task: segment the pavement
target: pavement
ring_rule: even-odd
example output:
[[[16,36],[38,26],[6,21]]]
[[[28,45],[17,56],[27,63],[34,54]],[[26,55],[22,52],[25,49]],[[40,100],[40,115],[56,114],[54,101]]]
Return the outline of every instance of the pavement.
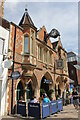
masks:
[[[49,115],[51,116],[44,119],[46,120],[80,120],[80,107],[77,111],[72,104],[68,105],[63,107],[63,111],[59,112],[57,114]],[[13,116],[5,116],[0,120],[38,120],[38,119],[30,117],[29,118],[20,116],[21,115],[15,115]]]

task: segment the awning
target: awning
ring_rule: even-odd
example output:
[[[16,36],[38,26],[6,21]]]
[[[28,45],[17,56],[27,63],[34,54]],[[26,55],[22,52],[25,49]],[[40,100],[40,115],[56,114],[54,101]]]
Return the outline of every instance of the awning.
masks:
[[[75,67],[75,68],[79,70],[80,70],[80,66],[77,64],[73,66]]]
[[[52,81],[50,80],[44,79],[44,83],[48,84],[52,84]]]

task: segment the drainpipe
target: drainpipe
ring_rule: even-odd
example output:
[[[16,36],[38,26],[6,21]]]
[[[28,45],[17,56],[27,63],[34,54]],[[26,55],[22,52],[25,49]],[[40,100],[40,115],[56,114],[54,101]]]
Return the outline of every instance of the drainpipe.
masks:
[[[16,25],[15,28],[14,40],[13,53],[13,63],[12,70],[12,74],[14,71],[14,66],[15,54],[15,48],[16,36]],[[13,114],[13,84],[14,86],[13,82],[13,78],[12,79],[11,93],[11,114]]]

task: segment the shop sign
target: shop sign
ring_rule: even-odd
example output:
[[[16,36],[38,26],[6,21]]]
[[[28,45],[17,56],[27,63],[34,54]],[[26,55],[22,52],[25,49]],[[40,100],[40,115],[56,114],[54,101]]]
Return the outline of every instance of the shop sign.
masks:
[[[44,83],[48,84],[52,84],[52,81],[50,80],[44,79]]]
[[[16,71],[11,74],[11,78],[17,80],[21,75],[19,71]]]
[[[56,60],[56,68],[59,69],[63,69],[64,65],[63,67],[63,59],[59,60]]]

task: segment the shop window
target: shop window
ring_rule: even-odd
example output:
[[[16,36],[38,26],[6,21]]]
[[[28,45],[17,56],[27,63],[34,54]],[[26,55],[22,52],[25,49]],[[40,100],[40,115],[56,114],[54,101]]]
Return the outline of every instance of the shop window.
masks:
[[[24,53],[28,53],[29,51],[29,38],[30,37],[26,36],[24,38]]]

